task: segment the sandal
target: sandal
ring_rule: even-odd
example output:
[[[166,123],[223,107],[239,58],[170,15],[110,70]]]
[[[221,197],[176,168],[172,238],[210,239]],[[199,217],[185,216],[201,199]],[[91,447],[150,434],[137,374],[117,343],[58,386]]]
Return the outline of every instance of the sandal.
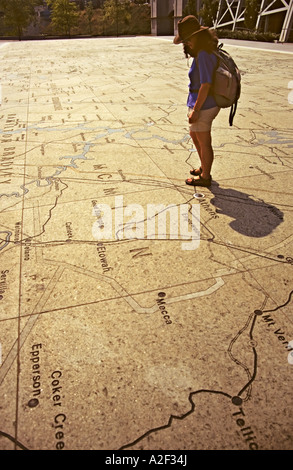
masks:
[[[194,176],[200,176],[202,172],[202,168],[200,167],[201,168],[197,169],[190,170],[190,174]]]
[[[208,187],[211,185],[211,179],[212,181],[211,175],[209,178],[205,179],[201,177],[201,175],[200,174],[198,179],[193,178],[189,178],[185,181],[187,185],[195,186]]]

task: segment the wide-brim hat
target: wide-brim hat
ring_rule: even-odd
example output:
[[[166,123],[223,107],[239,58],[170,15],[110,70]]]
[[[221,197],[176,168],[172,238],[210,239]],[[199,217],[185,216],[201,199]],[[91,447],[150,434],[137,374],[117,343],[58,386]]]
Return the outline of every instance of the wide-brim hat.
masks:
[[[178,21],[178,33],[175,37],[173,41],[174,44],[179,44],[184,42],[194,35],[204,30],[210,29],[207,27],[201,26],[198,20],[195,16],[191,15],[189,15]]]

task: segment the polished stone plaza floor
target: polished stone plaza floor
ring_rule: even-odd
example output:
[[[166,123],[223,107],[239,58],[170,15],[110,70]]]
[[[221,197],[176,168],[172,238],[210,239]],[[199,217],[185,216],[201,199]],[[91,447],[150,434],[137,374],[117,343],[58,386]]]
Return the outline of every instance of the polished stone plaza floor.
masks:
[[[120,38],[0,43],[1,64],[0,249],[1,274],[0,285],[0,449],[80,449],[247,450],[251,449],[288,450],[293,448],[292,384],[293,368],[293,243],[291,214],[293,210],[293,56],[291,50],[261,50],[223,42],[242,72],[242,93],[232,128],[228,123],[229,109],[221,110],[213,126],[214,164],[211,188],[193,188],[184,184],[191,168],[198,166],[198,158],[189,136],[186,112],[188,65],[180,46],[173,45],[171,38],[132,37]]]

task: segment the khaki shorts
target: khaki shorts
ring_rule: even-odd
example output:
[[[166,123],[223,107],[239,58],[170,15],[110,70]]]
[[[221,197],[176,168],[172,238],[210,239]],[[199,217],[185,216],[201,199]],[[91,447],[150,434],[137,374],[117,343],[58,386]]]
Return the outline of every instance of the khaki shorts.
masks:
[[[219,107],[215,107],[205,110],[201,110],[199,113],[197,121],[195,123],[189,124],[190,131],[197,132],[211,131],[212,122],[217,115],[219,113],[220,109]],[[193,109],[194,108],[188,108],[188,118],[191,113]]]

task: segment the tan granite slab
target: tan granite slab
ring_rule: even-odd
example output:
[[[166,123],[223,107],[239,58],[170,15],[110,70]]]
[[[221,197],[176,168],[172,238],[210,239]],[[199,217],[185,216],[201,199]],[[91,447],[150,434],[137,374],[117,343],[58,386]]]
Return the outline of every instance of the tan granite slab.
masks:
[[[293,343],[292,305],[293,281],[292,190],[293,172],[293,106],[288,85],[293,79],[292,54],[275,51],[256,51],[228,44],[226,48],[234,57],[242,73],[242,93],[233,127],[228,126],[228,110],[222,110],[214,123],[213,140],[215,155],[212,187],[195,189],[184,185],[190,169],[199,162],[189,136],[186,115],[188,66],[180,48],[167,38],[133,37],[123,38],[13,42],[1,46],[0,171],[0,344],[1,348],[0,387],[0,449],[72,449],[76,450],[161,449],[165,450],[232,449],[293,450],[292,387],[293,360],[289,350]],[[95,236],[108,228],[111,235],[101,241]],[[186,232],[179,208],[187,209]]]

